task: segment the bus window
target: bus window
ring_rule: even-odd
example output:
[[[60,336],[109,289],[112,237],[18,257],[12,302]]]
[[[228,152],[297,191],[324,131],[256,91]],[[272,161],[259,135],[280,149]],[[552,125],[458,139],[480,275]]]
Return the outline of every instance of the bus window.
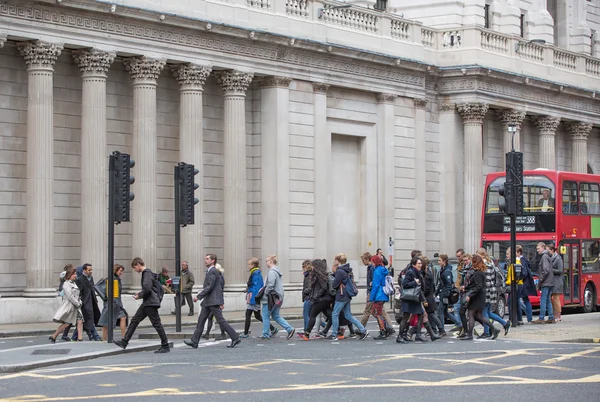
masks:
[[[524,212],[528,214],[535,213],[553,213],[555,206],[555,185],[551,180],[544,176],[524,176],[523,183],[523,192]],[[487,188],[486,207],[485,214],[499,214],[503,213],[499,209],[499,201],[500,197],[498,191],[499,187],[505,183],[505,177],[501,177],[493,181]]]
[[[582,273],[600,273],[600,262],[599,258],[600,250],[600,242],[598,241],[588,240],[590,241],[582,241]]]
[[[597,215],[600,214],[600,185],[593,183],[580,183],[580,212],[583,214]]]
[[[578,206],[577,202],[578,198],[578,194],[577,183],[568,181],[563,182],[562,205],[562,210],[564,214],[578,214]]]

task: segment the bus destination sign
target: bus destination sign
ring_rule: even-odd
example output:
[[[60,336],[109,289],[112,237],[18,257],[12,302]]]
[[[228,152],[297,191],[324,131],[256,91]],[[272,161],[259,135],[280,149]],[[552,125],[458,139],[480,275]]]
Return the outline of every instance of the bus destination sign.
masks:
[[[516,216],[516,232],[536,232],[536,216]],[[510,217],[506,216],[505,215],[503,223],[503,232],[510,233]]]

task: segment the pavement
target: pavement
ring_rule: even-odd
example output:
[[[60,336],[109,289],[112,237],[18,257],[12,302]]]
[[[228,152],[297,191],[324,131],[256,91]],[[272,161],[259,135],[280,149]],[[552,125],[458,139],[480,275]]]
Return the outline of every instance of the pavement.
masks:
[[[246,339],[235,349],[226,349],[227,341],[205,342],[196,350],[177,342],[169,355],[148,353],[120,354],[94,360],[23,372],[0,375],[0,400],[36,402],[106,400],[145,402],[168,400],[173,402],[207,400],[212,402],[239,401],[249,402],[271,400],[302,401],[308,400],[395,401],[399,399],[418,401],[442,400],[447,401],[483,400],[490,402],[522,401],[541,402],[564,400],[597,400],[600,389],[600,345],[518,341],[502,337],[496,340],[468,341],[463,342],[447,337],[433,343],[399,345],[392,339],[377,342],[371,338],[333,342],[324,340],[304,341],[279,336],[267,341],[252,338]]]

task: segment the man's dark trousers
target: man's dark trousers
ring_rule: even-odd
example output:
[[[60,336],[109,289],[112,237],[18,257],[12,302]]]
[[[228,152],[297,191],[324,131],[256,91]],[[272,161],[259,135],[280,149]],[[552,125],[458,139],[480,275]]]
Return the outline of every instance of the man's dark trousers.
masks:
[[[199,315],[198,319],[198,323],[194,333],[191,339],[192,343],[198,344],[204,329],[205,324],[211,314],[213,314],[215,318],[221,329],[225,331],[229,336],[231,340],[235,340],[239,338],[239,336],[237,333],[224,318],[220,306],[203,306]]]
[[[135,331],[140,322],[144,320],[147,316],[148,317],[152,325],[157,332],[161,340],[161,346],[168,346],[168,341],[167,336],[161,322],[160,317],[158,311],[159,307],[144,306],[140,306],[132,318],[130,323],[125,334],[124,340],[129,342]]]

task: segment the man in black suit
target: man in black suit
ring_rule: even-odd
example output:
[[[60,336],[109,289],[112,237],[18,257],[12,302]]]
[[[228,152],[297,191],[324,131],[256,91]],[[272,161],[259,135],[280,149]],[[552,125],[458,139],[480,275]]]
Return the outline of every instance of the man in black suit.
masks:
[[[215,317],[221,329],[225,331],[231,339],[231,344],[226,347],[233,348],[241,342],[239,335],[229,324],[222,315],[222,310],[224,306],[224,298],[223,293],[224,279],[221,273],[216,269],[217,257],[213,254],[207,254],[204,259],[205,265],[208,269],[205,278],[202,291],[194,298],[194,302],[202,300],[200,313],[197,326],[191,340],[184,340],[185,344],[193,348],[197,348],[206,322],[211,313]]]
[[[100,317],[100,312],[94,289],[94,280],[92,274],[93,268],[91,264],[86,263],[82,266],[81,275],[78,275],[76,283],[80,291],[82,304],[81,309],[84,323],[83,324],[83,329],[88,335],[90,341],[102,341],[95,327],[97,324]],[[75,331],[73,339],[77,339],[77,331]]]

